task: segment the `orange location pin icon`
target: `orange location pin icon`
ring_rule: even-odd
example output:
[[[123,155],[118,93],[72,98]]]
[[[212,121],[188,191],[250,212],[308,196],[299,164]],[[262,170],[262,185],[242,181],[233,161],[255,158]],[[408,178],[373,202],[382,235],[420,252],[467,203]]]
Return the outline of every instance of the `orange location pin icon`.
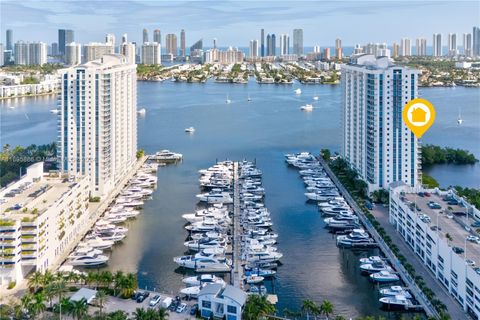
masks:
[[[435,110],[432,104],[428,101],[424,99],[420,98],[416,98],[407,103],[403,109],[402,116],[404,121],[407,126],[414,134],[418,139],[430,128],[433,123],[435,119]]]

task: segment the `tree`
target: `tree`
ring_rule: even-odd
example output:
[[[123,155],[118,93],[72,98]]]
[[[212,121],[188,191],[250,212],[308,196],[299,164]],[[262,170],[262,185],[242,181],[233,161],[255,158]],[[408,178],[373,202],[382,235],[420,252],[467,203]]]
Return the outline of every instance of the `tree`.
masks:
[[[159,308],[157,311],[158,316],[158,320],[164,320],[168,319],[168,314],[169,316],[168,310],[164,308]]]
[[[117,290],[120,290],[122,281],[123,281],[124,275],[124,273],[123,272],[119,270],[113,275],[114,289],[114,296],[118,295],[117,294]]]
[[[330,316],[333,312],[333,304],[328,300],[324,300],[320,306],[320,312],[324,314],[328,320],[329,314]]]
[[[319,313],[319,309],[316,303],[313,301],[309,299],[302,301],[302,308],[301,306],[302,313],[306,315],[308,320],[311,314],[313,316],[316,318],[316,314],[317,316]]]
[[[265,318],[265,316],[275,313],[275,307],[267,300],[265,296],[252,295],[249,296],[243,311],[243,319],[248,320],[256,320]]]
[[[97,292],[95,299],[96,303],[99,308],[100,315],[102,314],[103,308],[106,303],[108,300],[108,296],[105,291],[101,290]]]
[[[147,320],[146,315],[146,311],[142,308],[137,308],[135,312],[133,314],[135,320]]]
[[[33,287],[33,290],[35,293],[44,282],[42,273],[38,271],[37,271],[32,274],[28,281],[28,286],[31,290]]]
[[[325,148],[320,150],[320,154],[324,160],[328,162],[330,160],[331,156],[330,150]]]
[[[75,320],[75,318],[79,320],[84,318],[85,317],[87,313],[88,307],[86,300],[83,298],[81,300],[75,301],[71,301],[71,308],[70,312],[74,318]]]
[[[46,310],[45,301],[45,297],[43,293],[36,293],[33,297],[32,302],[28,305],[27,309],[29,314],[34,318],[38,315],[40,315]]]

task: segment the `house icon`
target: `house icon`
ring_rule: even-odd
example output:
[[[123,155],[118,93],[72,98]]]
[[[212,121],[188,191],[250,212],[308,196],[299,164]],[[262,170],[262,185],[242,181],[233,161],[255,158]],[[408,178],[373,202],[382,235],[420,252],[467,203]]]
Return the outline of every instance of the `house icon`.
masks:
[[[412,122],[417,122],[421,123],[426,122],[426,118],[427,112],[421,108],[413,108],[415,109],[411,112],[412,116]]]

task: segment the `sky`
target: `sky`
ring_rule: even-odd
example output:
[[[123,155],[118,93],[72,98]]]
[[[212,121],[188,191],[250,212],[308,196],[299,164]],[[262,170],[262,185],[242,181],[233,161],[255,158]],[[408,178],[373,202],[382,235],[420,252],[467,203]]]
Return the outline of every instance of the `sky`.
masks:
[[[151,41],[153,36],[153,30],[157,28],[161,30],[163,44],[167,33],[176,33],[179,38],[180,29],[185,29],[187,47],[203,37],[205,46],[211,46],[212,38],[217,38],[218,46],[248,46],[250,39],[260,39],[260,29],[264,28],[266,33],[278,34],[287,33],[292,36],[294,27],[304,29],[304,46],[325,45],[333,46],[336,38],[341,38],[344,46],[374,42],[397,42],[404,37],[410,38],[425,37],[430,46],[433,33],[461,33],[472,32],[472,26],[480,24],[480,1],[332,1],[285,1],[281,0],[233,1],[174,1],[100,0],[94,1],[0,0],[0,14],[1,42],[5,43],[5,29],[13,29],[14,41],[41,41],[49,43],[57,41],[58,29],[62,28],[75,30],[75,42],[85,43],[93,41],[104,41],[105,33],[114,33],[118,42],[123,33],[127,33],[129,41],[141,41],[143,28],[148,28]]]

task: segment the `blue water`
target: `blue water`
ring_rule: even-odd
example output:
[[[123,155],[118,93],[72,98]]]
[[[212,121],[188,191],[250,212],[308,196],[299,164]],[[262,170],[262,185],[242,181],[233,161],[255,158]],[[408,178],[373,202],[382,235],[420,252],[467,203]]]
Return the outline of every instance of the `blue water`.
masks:
[[[339,86],[302,86],[302,96],[295,96],[292,91],[300,85],[259,85],[253,82],[246,85],[216,84],[157,83],[139,82],[138,87],[138,105],[147,109],[146,117],[138,120],[138,145],[149,153],[166,148],[184,153],[184,161],[179,165],[162,168],[158,171],[159,185],[151,201],[147,202],[143,213],[136,221],[129,223],[129,234],[123,244],[116,247],[111,256],[109,268],[138,272],[140,286],[175,293],[181,286],[182,275],[171,258],[186,252],[183,244],[186,234],[181,214],[194,210],[196,203],[195,194],[199,192],[197,171],[213,164],[216,159],[249,159],[257,161],[257,166],[264,171],[264,184],[267,192],[266,205],[271,210],[275,231],[279,233],[279,250],[284,253],[283,266],[279,268],[277,280],[269,285],[279,296],[278,310],[299,308],[303,300],[308,298],[320,302],[325,298],[333,302],[336,312],[348,317],[363,315],[381,315],[393,317],[379,310],[375,288],[358,271],[358,257],[367,255],[372,252],[340,251],[335,245],[332,236],[323,229],[323,222],[315,207],[305,203],[303,184],[296,171],[287,167],[283,159],[283,153],[305,150],[318,153],[321,147],[339,151],[341,91]],[[457,88],[420,89],[422,97],[429,99],[437,109],[437,120],[431,130],[422,138],[423,142],[468,149],[480,157],[480,130],[479,89]],[[55,98],[35,98],[0,101],[1,121],[1,144],[20,145],[47,143],[56,140],[56,116],[49,113],[55,103]],[[442,170],[438,176],[442,184],[450,184],[457,179],[464,185],[479,186],[480,169],[476,166]],[[320,95],[313,112],[305,113],[299,110],[300,105],[312,102],[313,95]],[[465,124],[458,128],[456,120],[460,106]],[[192,135],[184,134],[184,128],[194,126],[197,131]],[[227,93],[232,101],[229,105],[225,104]],[[248,94],[254,101],[246,102]]]

